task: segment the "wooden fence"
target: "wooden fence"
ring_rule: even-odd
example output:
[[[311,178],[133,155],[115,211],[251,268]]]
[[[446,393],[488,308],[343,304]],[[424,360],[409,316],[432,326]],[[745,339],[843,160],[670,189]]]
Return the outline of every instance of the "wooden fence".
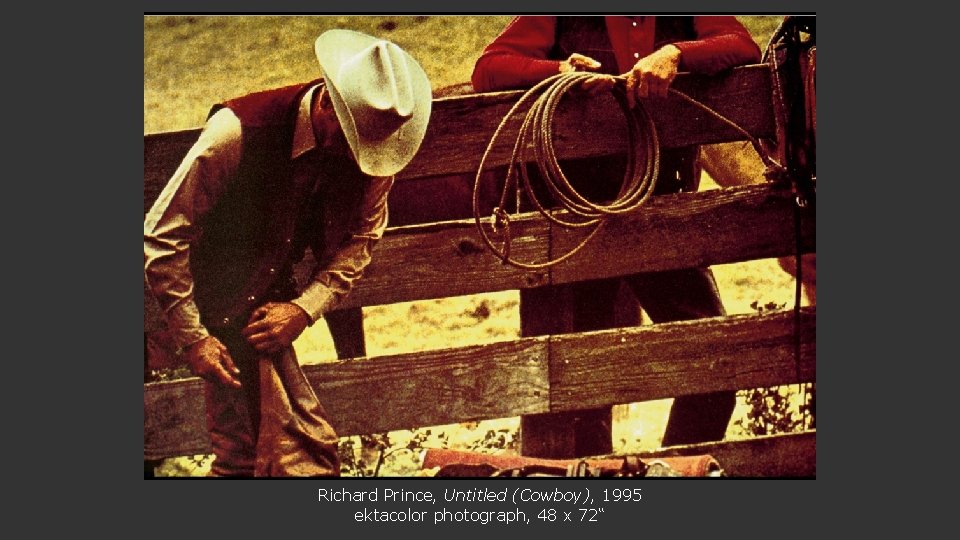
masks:
[[[791,312],[734,316],[597,331],[526,337],[507,342],[370,358],[345,359],[304,368],[341,436],[503,417],[556,413],[707,392],[816,381],[816,309],[802,308],[798,327]],[[345,308],[516,289],[528,292],[549,291],[552,286],[591,279],[790,255],[795,251],[793,194],[770,184],[654,197],[639,211],[611,222],[579,255],[549,270],[523,271],[503,264],[483,248],[471,219],[390,228],[374,252],[374,258]],[[436,99],[427,135],[417,156],[398,178],[398,185],[475,171],[491,134],[520,91]],[[144,460],[210,452],[210,443],[205,431],[201,380],[192,379],[144,384]],[[774,137],[776,127],[771,102],[770,70],[766,65],[746,66],[715,77],[679,75],[674,86],[719,111],[755,136]],[[799,434],[671,448],[652,455],[712,453],[732,476],[815,476],[815,431]],[[610,97],[596,97],[579,106],[563,107],[557,121],[556,152],[563,158],[605,155],[623,148],[626,125],[619,109]],[[743,136],[680,100],[670,99],[651,110],[663,148],[738,140]],[[144,207],[146,211],[197,136],[197,130],[145,135],[144,160]],[[522,260],[543,260],[574,245],[583,233],[558,228],[531,213],[513,222],[513,254]],[[145,293],[145,341],[162,335],[163,325],[154,300]],[[800,235],[803,252],[815,252],[815,217],[809,208],[804,211]],[[564,316],[521,309],[522,325],[538,326],[535,316]],[[523,449],[534,449],[541,434],[521,432]],[[492,156],[494,165],[508,161],[509,144]],[[795,330],[801,336],[800,359],[794,357]]]

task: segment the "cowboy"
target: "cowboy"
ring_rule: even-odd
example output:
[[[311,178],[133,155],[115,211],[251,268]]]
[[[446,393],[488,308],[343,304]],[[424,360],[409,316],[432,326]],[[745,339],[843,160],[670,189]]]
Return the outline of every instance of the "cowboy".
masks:
[[[760,50],[746,29],[733,17],[690,16],[676,17],[645,16],[571,17],[523,16],[515,18],[484,50],[475,65],[471,80],[476,91],[486,92],[529,87],[560,72],[585,71],[598,74],[583,84],[590,93],[608,90],[616,83],[612,75],[624,75],[626,96],[631,107],[642,99],[653,106],[668,95],[668,90],[679,70],[711,75],[736,66],[760,61]],[[710,268],[688,268],[624,276],[624,280],[652,321],[656,323],[712,317],[726,314]],[[662,442],[664,446],[722,440],[735,405],[735,391],[683,395],[674,400]],[[620,279],[610,278],[565,285],[574,302],[573,331],[591,331],[617,326],[615,306]],[[560,165],[579,193],[591,201],[615,199],[627,160],[624,155],[568,161]],[[697,147],[670,149],[661,153],[654,196],[698,189]],[[586,442],[586,454],[610,452],[609,409],[576,412],[558,423],[579,426]]]
[[[421,144],[431,112],[431,86],[420,64],[395,44],[353,31],[337,29],[325,32],[315,41],[315,52],[323,77],[310,82],[250,94],[214,106],[199,137],[146,216],[144,227],[145,275],[189,367],[204,380],[207,424],[215,456],[211,476],[338,476],[337,436],[298,363],[291,343],[347,295],[371,259],[371,251],[387,225],[387,197],[395,174],[407,165]],[[308,283],[299,288],[293,276],[293,265],[302,259],[309,246],[317,263]]]

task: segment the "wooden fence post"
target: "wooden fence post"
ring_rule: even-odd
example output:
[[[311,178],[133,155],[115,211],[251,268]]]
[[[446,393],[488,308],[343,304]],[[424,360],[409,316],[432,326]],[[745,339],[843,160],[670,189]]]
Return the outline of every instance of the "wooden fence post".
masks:
[[[566,458],[612,454],[612,406],[567,412],[527,415],[521,417],[520,437],[521,455],[548,458]],[[608,310],[609,319],[598,325],[593,321],[578,320],[577,314],[585,299],[577,299],[571,285],[559,285],[520,290],[521,337],[531,337],[600,329],[604,327],[637,325],[640,321],[639,308],[635,298],[621,286],[614,288],[615,295],[607,305],[598,307]]]

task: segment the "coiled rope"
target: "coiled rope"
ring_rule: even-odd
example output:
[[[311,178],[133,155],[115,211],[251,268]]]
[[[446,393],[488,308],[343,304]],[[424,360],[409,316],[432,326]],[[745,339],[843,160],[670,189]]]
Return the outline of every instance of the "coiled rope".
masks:
[[[476,226],[485,244],[503,263],[530,270],[544,269],[569,259],[584,247],[603,227],[610,217],[636,211],[653,193],[659,173],[660,149],[656,128],[641,100],[631,109],[628,105],[623,76],[617,76],[611,91],[627,119],[628,135],[627,165],[617,197],[608,204],[599,204],[588,200],[575,190],[558,163],[553,142],[554,115],[564,94],[597,74],[586,72],[571,72],[552,76],[531,88],[515,103],[497,127],[480,161],[473,190],[473,210]],[[511,188],[516,190],[516,212],[520,212],[520,195],[521,189],[540,214],[553,223],[566,228],[594,227],[580,243],[562,256],[542,262],[523,262],[511,257],[510,216],[505,209]],[[479,186],[487,160],[509,122],[526,107],[526,112],[514,145],[498,207],[494,210],[491,219],[492,231],[502,237],[502,245],[499,249],[483,225],[479,205]],[[671,88],[670,93],[703,110],[711,116],[733,128],[750,140],[769,170],[783,170],[762,148],[756,138],[725,117],[696,100]],[[562,218],[545,208],[535,194],[527,168],[531,151],[545,186],[564,213]],[[637,158],[645,156],[641,164]]]

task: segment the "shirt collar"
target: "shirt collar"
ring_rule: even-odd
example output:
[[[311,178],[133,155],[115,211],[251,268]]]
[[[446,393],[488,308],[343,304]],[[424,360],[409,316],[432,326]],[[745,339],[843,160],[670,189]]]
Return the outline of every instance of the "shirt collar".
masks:
[[[311,111],[314,95],[320,85],[318,84],[309,89],[304,95],[300,103],[296,120],[291,155],[291,159],[295,159],[301,156],[307,152],[317,147],[317,141],[313,129],[311,118]]]

